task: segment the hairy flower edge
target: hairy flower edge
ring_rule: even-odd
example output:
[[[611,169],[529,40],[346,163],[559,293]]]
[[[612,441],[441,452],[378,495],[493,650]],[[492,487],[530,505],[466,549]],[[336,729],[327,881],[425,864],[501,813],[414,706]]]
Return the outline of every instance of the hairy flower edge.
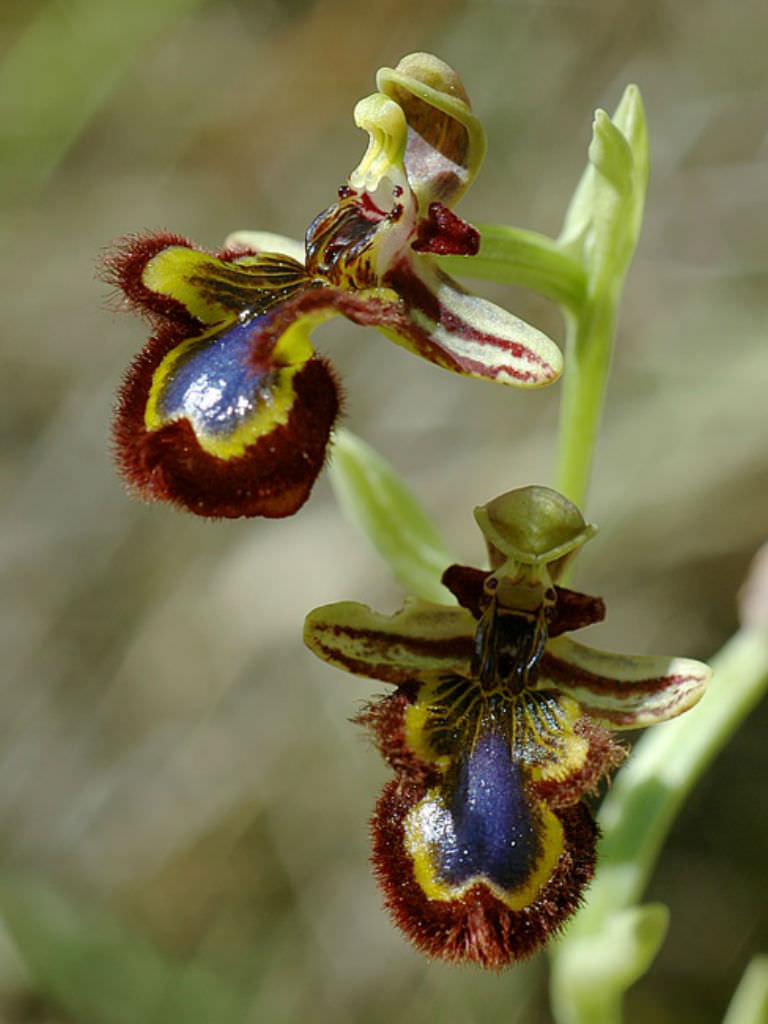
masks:
[[[441,368],[469,376],[527,388],[547,385],[562,373],[562,356],[557,346],[540,331],[492,303],[466,291],[438,267],[434,255],[472,255],[478,252],[479,233],[449,209],[474,179],[485,151],[485,137],[457,75],[443,62],[429,54],[413,54],[377,75],[378,91],[357,104],[354,120],[369,133],[369,148],[332,205],[317,215],[308,227],[302,256],[244,248],[241,234],[231,248],[210,253],[169,232],[125,238],[105,261],[104,276],[123,292],[125,304],[150,319],[155,332],[128,371],[120,393],[114,434],[118,466],[131,488],[143,497],[167,500],[202,516],[289,516],[305,502],[322,467],[340,406],[338,381],[326,361],[316,356],[308,338],[313,329],[337,313],[360,325],[374,325],[392,341]]]
[[[304,272],[287,262],[266,262],[264,275],[270,282],[283,275],[283,290],[292,293],[279,304],[267,302],[265,311],[244,323],[231,318],[219,326],[234,287],[250,288],[256,301],[261,278],[254,254],[228,251],[209,255],[176,235],[131,237],[113,251],[104,274],[123,291],[130,303],[146,315],[157,329],[130,366],[119,391],[113,427],[116,461],[125,481],[141,498],[166,500],[199,515],[214,517],[256,516],[278,517],[292,514],[304,503],[325,461],[331,432],[340,410],[340,388],[329,364],[313,352],[300,336],[281,353],[281,341],[315,311],[301,308],[302,295],[292,284]],[[186,254],[190,279],[204,267],[211,276],[208,290],[185,288],[185,275],[164,272],[168,281],[153,269],[159,261],[161,269],[169,251]],[[213,270],[226,271],[231,266],[232,272],[217,282]]]
[[[595,533],[570,502],[547,488],[531,487],[508,493],[475,511],[489,547],[491,570],[452,565],[442,578],[461,606],[448,606],[410,599],[396,615],[381,615],[360,604],[345,602],[316,609],[306,618],[305,643],[321,658],[350,672],[394,684],[395,692],[368,703],[357,716],[396,775],[380,799],[372,824],[375,870],[394,921],[427,955],[497,968],[533,953],[576,910],[595,863],[595,827],[585,799],[622,762],[627,750],[611,736],[614,730],[645,726],[676,716],[698,700],[711,673],[708,666],[690,659],[616,655],[579,645],[564,634],[603,618],[603,601],[559,586],[556,582],[570,558]]]
[[[424,787],[396,778],[386,785],[371,822],[372,864],[388,910],[394,922],[419,950],[428,956],[454,963],[471,962],[487,968],[500,969],[534,954],[557,932],[581,903],[584,890],[594,873],[598,830],[586,806],[581,803],[555,811],[563,832],[563,849],[546,884],[529,905],[519,910],[509,909],[485,884],[478,882],[457,899],[442,901],[428,898],[415,876],[412,856],[405,846],[405,822],[409,813],[425,793]]]

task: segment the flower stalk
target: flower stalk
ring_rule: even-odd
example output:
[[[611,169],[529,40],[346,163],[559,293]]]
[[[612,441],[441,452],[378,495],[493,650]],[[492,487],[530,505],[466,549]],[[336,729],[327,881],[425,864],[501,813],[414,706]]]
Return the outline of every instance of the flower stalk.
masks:
[[[637,905],[668,832],[689,790],[768,686],[768,636],[762,623],[758,628],[745,625],[712,661],[717,677],[705,701],[691,713],[651,730],[639,743],[605,799],[598,818],[604,835],[599,845],[599,867],[586,902],[553,948],[551,1001],[558,1024],[620,1024],[624,991],[647,971],[665,937],[669,913],[664,905]],[[638,89],[628,87],[612,119],[600,110],[595,117],[589,162],[569,208],[560,237],[556,241],[531,230],[482,224],[480,250],[474,258],[446,256],[440,262],[458,274],[530,287],[560,304],[566,324],[565,357],[556,476],[558,489],[579,506],[585,502],[609,373],[624,279],[639,236],[648,172],[648,148],[644,113]],[[762,1004],[764,984],[752,1001]]]
[[[583,265],[550,237],[541,233],[517,227],[478,222],[481,237],[479,251],[473,258],[445,257],[440,263],[454,273],[468,277],[504,283],[513,283],[536,291],[563,306],[565,310],[576,312],[582,307],[586,293],[587,279]]]
[[[333,203],[310,222],[303,246],[270,234],[238,231],[217,254],[205,252],[179,236],[162,233],[125,239],[107,263],[107,275],[155,331],[125,376],[114,430],[120,468],[134,490],[209,517],[292,515],[307,498],[333,442],[332,481],[340,506],[366,535],[413,598],[393,617],[347,601],[313,610],[307,618],[305,641],[326,662],[397,687],[359,715],[394,773],[372,820],[375,869],[394,920],[419,948],[430,955],[499,968],[542,947],[575,914],[553,951],[551,998],[558,1024],[619,1024],[623,991],[646,971],[665,936],[669,913],[662,905],[636,905],[672,822],[694,782],[768,686],[768,633],[763,622],[746,624],[715,658],[716,683],[693,713],[667,723],[699,700],[709,667],[686,659],[628,657],[594,650],[560,635],[601,619],[603,601],[565,587],[571,558],[595,530],[582,519],[611,364],[622,286],[639,238],[649,167],[645,114],[638,89],[628,86],[613,116],[597,110],[584,171],[557,239],[515,227],[464,223],[451,209],[480,170],[486,139],[457,75],[431,54],[414,54],[377,74],[377,92],[357,104],[354,120],[369,133],[369,147]],[[352,433],[334,428],[340,404],[336,374],[311,345],[309,332],[333,315],[378,328],[391,340],[445,370],[519,387],[539,387],[557,380],[564,362],[557,346],[540,331],[458,285],[444,271],[529,287],[559,304],[565,321],[565,361],[555,476],[556,489],[524,487],[475,510],[488,547],[490,570],[454,565],[436,528],[394,469]],[[612,732],[661,723],[638,746],[601,807],[600,867],[584,907],[576,911],[595,866],[597,830],[586,798],[625,756]],[[739,999],[752,1005],[765,998],[765,966],[758,964]]]
[[[768,629],[742,627],[710,661],[714,673],[704,700],[683,717],[656,727],[636,744],[631,757],[619,772],[600,809],[598,820],[604,835],[599,845],[600,868],[589,892],[589,899],[571,922],[563,939],[552,948],[551,1002],[558,1024],[613,1024],[621,1020],[621,996],[625,988],[643,974],[664,939],[664,908],[636,907],[668,833],[688,793],[717,754],[768,689]],[[643,934],[644,942],[626,943],[621,972],[615,971],[611,951],[620,922],[632,922]],[[649,926],[649,912],[655,917]]]
[[[576,310],[565,308],[567,373],[563,382],[556,478],[556,487],[582,508],[585,503],[614,344],[617,316],[625,277],[639,238],[648,179],[649,161],[647,129],[641,96],[636,86],[630,84],[625,91],[612,119],[602,110],[596,111],[588,164],[567,214],[558,245],[567,252],[578,252],[588,280],[582,302]]]
[[[612,118],[600,109],[595,115],[587,165],[569,207],[558,239],[518,228],[483,224],[478,256],[461,262],[454,258],[450,265],[455,272],[530,288],[559,303],[566,325],[565,355],[566,371],[563,377],[555,488],[581,508],[585,503],[612,356],[618,311],[624,280],[638,240],[647,185],[649,161],[646,120],[638,87],[629,85]]]

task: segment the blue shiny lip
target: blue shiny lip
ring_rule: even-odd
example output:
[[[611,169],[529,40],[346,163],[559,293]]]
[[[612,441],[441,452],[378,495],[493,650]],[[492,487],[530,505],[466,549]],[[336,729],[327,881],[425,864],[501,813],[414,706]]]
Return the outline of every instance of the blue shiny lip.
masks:
[[[200,433],[224,437],[230,435],[253,414],[254,409],[269,397],[268,373],[259,373],[252,364],[253,335],[259,331],[263,317],[258,317],[233,326],[216,338],[205,338],[191,345],[175,367],[163,390],[159,405],[162,416],[169,420],[186,417]]]
[[[461,885],[480,875],[502,889],[509,891],[523,884],[529,879],[541,852],[535,817],[526,794],[522,769],[512,759],[509,738],[492,722],[480,733],[466,756],[462,756],[445,792],[445,814],[451,818],[445,821],[442,839],[436,850],[437,875],[450,885]]]

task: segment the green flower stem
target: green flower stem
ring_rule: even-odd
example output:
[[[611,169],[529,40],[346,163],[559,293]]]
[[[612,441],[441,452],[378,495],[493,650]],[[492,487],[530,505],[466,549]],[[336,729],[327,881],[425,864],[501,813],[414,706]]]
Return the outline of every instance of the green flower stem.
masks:
[[[572,200],[558,244],[567,252],[575,247],[581,254],[587,277],[586,295],[580,309],[568,316],[566,346],[566,371],[563,383],[556,487],[583,510],[609,373],[619,304],[625,276],[634,254],[641,227],[649,164],[647,129],[642,101],[638,88],[632,85],[627,87],[612,119],[601,109],[595,113],[587,167]]]
[[[558,450],[556,467],[555,488],[580,508],[584,508],[609,372],[615,332],[617,302],[611,290],[588,299],[577,314],[566,312],[566,371],[562,380]]]
[[[540,233],[514,227],[491,224],[478,224],[481,240],[479,254],[470,258],[463,256],[450,256],[441,258],[440,263],[449,273],[505,283],[511,283],[534,290],[557,302],[567,310],[577,310],[583,302],[586,290],[586,275],[581,263],[568,254],[552,239]]]
[[[723,1020],[723,1024],[763,1024],[768,1018],[768,955],[754,957],[748,966],[736,990]]]
[[[552,1002],[558,1024],[614,1024],[621,1019],[620,994],[634,978],[618,977],[610,972],[617,920],[634,910],[635,915],[650,910],[633,906],[642,893],[670,827],[690,789],[768,688],[768,630],[741,628],[711,661],[715,676],[699,705],[679,718],[654,728],[638,742],[631,758],[617,776],[603,804],[599,818],[603,830],[598,873],[588,893],[588,900],[553,951]],[[648,949],[638,948],[638,955],[648,960]],[[587,976],[582,967],[587,958],[592,968]],[[661,928],[657,944],[664,939]],[[602,964],[608,968],[601,977]]]
[[[626,766],[618,775],[601,808],[600,820],[604,833],[601,849],[603,876],[591,890],[592,898],[584,913],[584,921],[589,924],[590,915],[597,913],[604,894],[612,905],[627,905],[641,895],[671,825],[692,787],[764,694],[768,685],[768,630],[742,629],[710,661],[715,675],[699,705],[678,718],[653,729],[640,740]]]
[[[479,254],[471,258],[457,256],[441,258],[441,263],[450,273],[528,287],[559,303],[566,323],[566,371],[563,378],[555,488],[582,508],[586,495],[610,366],[624,267],[601,268],[602,272],[590,281],[582,263],[567,253],[561,244],[542,234],[512,227],[481,224],[482,240]]]
[[[582,264],[567,253],[561,244],[536,232],[495,225],[481,225],[482,237],[480,252],[476,257],[444,257],[440,262],[451,273],[507,283],[533,289],[560,304],[566,324],[566,371],[563,377],[558,452],[555,487],[579,507],[584,506],[610,366],[618,307],[626,264],[602,269],[601,273],[590,281]]]
[[[636,86],[628,85],[612,118],[603,110],[596,111],[587,165],[568,208],[560,236],[557,241],[532,231],[494,225],[481,224],[481,244],[478,256],[445,258],[453,272],[528,287],[560,303],[566,322],[566,370],[564,374],[555,487],[580,508],[584,506],[609,370],[618,310],[624,279],[639,238],[648,173],[648,139],[642,99]]]

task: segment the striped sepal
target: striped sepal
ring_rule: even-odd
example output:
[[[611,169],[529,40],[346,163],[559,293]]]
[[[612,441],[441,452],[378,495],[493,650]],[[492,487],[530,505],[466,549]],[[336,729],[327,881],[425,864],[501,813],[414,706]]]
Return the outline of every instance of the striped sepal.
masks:
[[[352,673],[397,684],[412,680],[426,680],[440,673],[469,674],[476,622],[466,609],[413,600],[407,602],[402,610],[393,616],[382,615],[359,603],[342,602],[321,607],[311,612],[306,619],[304,637],[306,645],[323,660]]]
[[[565,636],[550,639],[542,662],[538,688],[546,689],[553,684],[558,691],[572,696],[590,716],[614,729],[639,728],[651,725],[676,716],[699,701],[712,670],[701,662],[686,658],[621,655],[597,650],[580,644]]]

